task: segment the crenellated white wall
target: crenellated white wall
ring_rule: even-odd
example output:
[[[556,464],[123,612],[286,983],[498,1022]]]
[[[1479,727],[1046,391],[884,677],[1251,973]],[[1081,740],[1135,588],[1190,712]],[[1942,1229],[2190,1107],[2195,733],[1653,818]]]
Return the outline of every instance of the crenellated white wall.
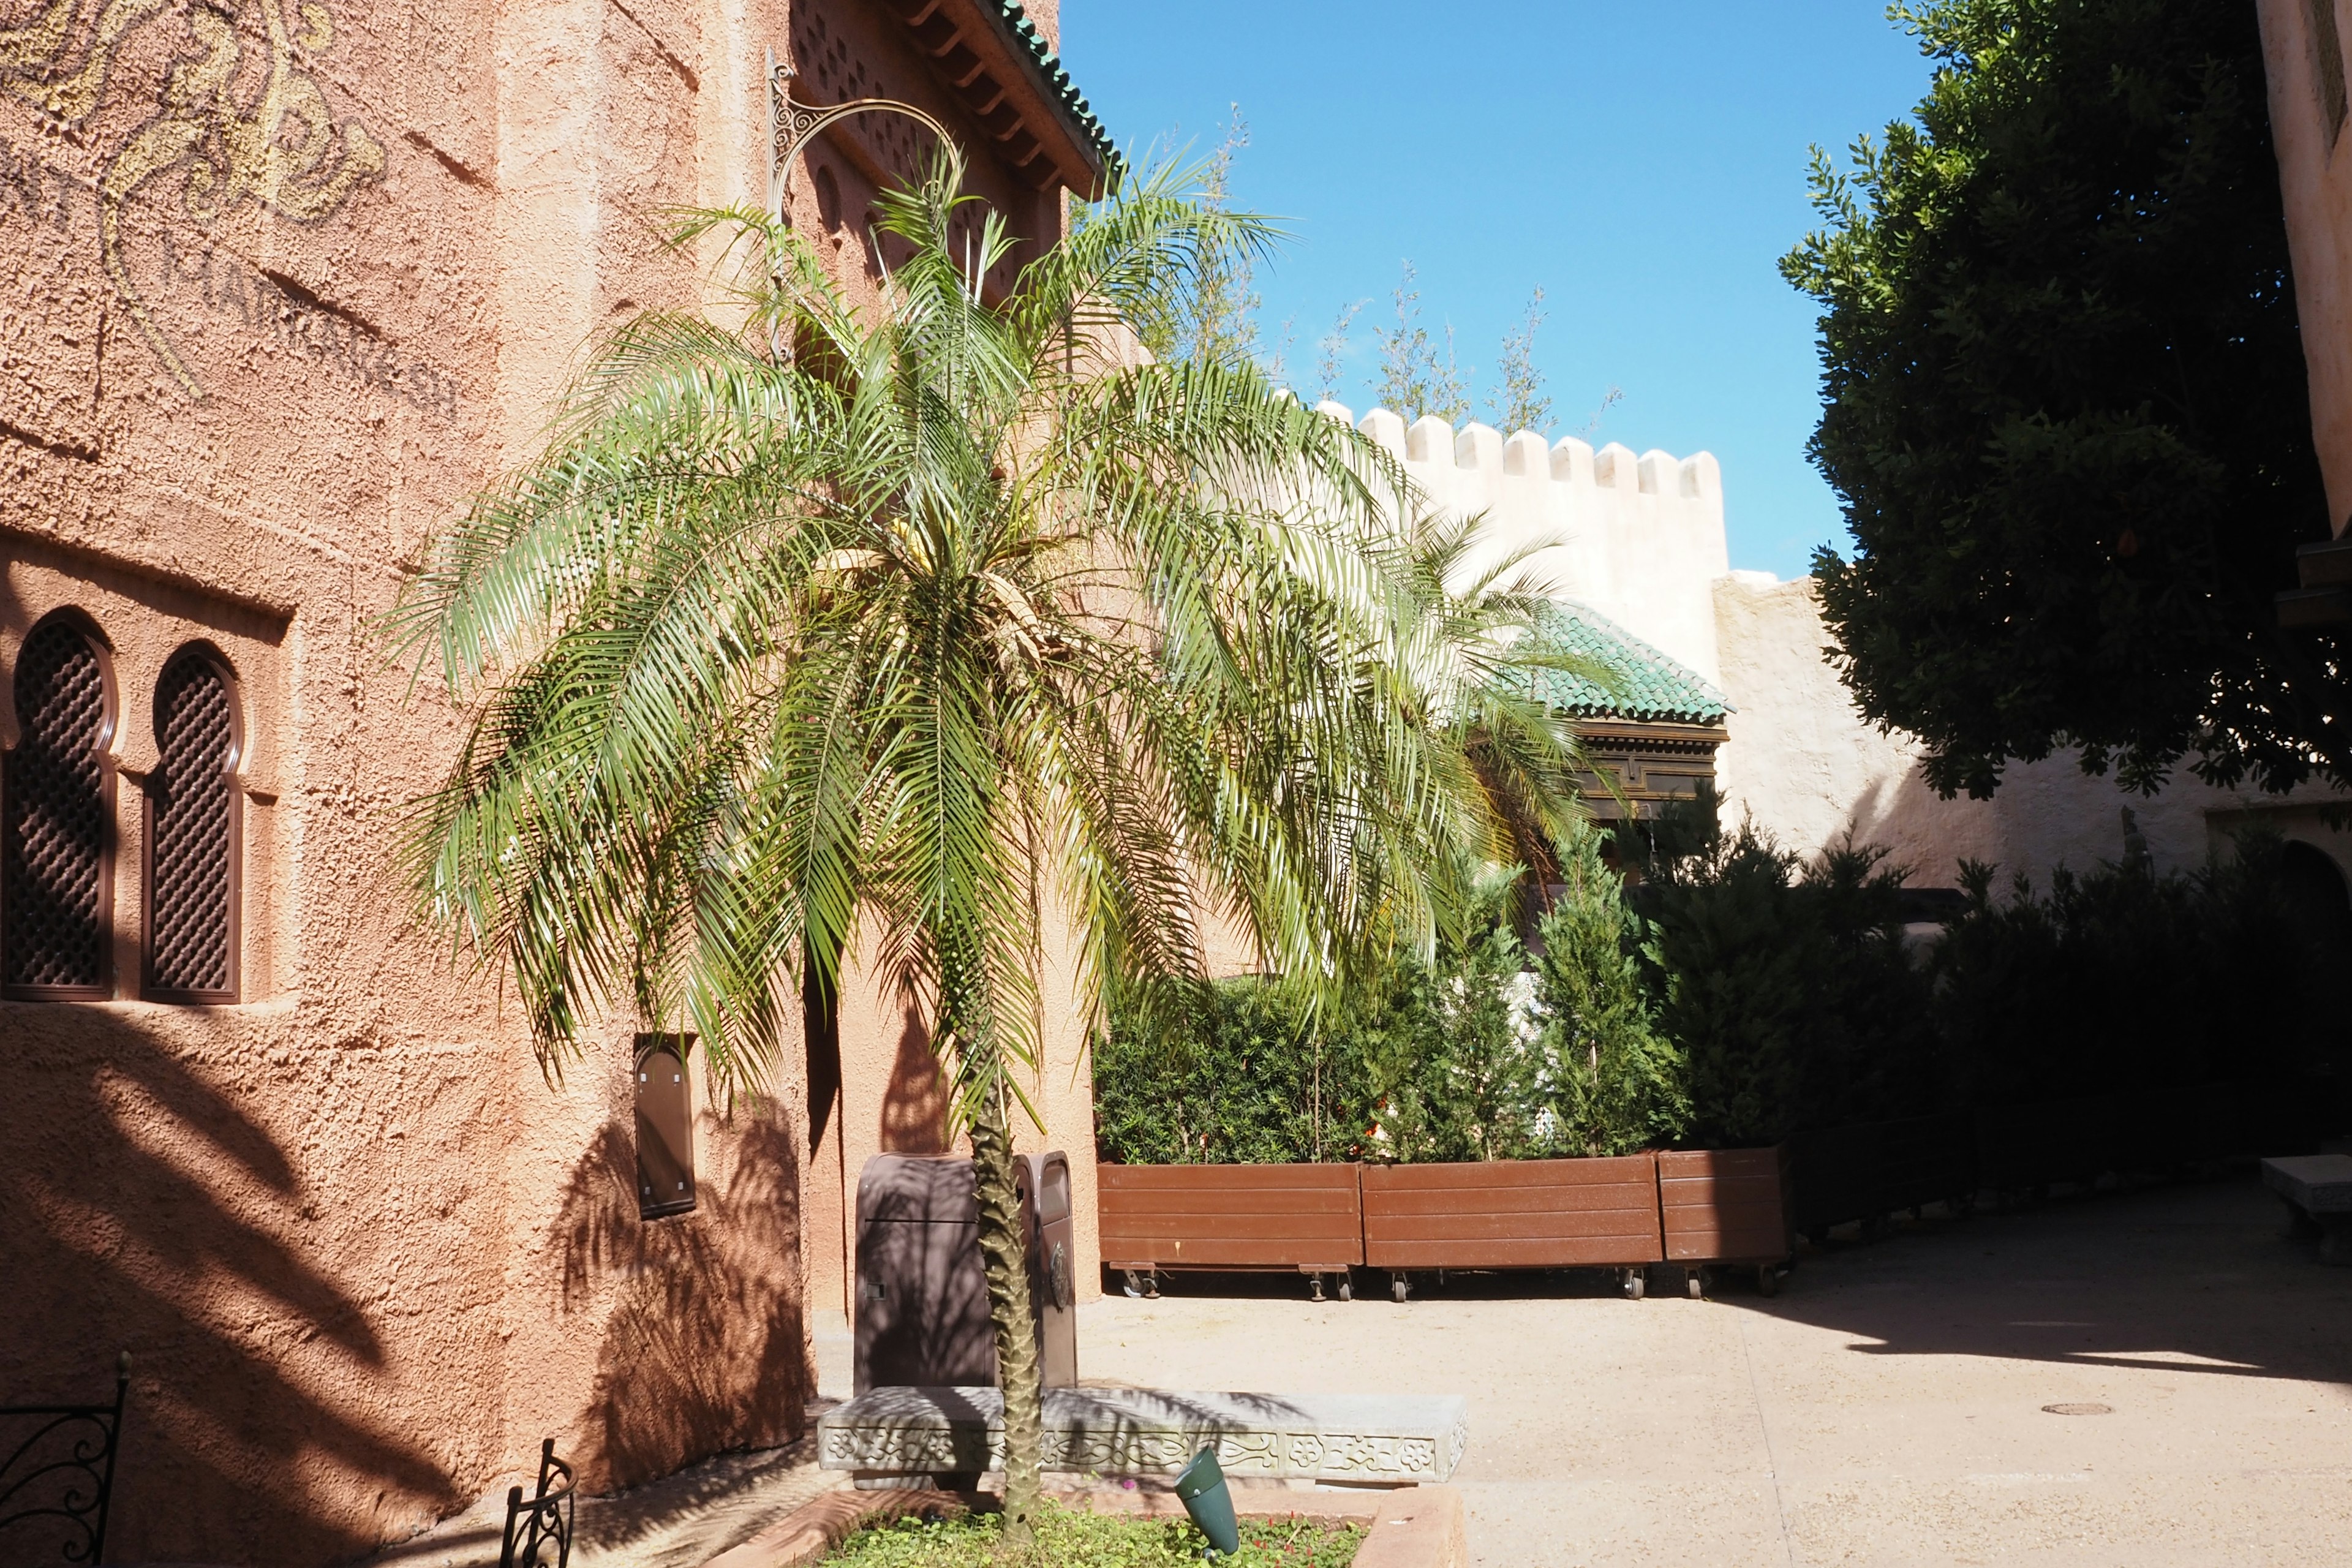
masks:
[[[2345,797],[2315,784],[2277,799],[2210,788],[2184,774],[2154,798],[2128,795],[2110,779],[2083,775],[2071,754],[2012,767],[1993,801],[1942,800],[1923,784],[1920,742],[1866,722],[1822,651],[1832,640],[1811,578],[1790,583],[1728,568],[1722,478],[1716,458],[1589,445],[1424,417],[1408,426],[1395,413],[1376,407],[1359,421],[1347,406],[1324,402],[1321,413],[1349,423],[1400,457],[1433,507],[1458,514],[1487,513],[1496,552],[1467,565],[1473,571],[1528,542],[1550,541],[1530,562],[1553,596],[1584,603],[1709,679],[1734,705],[1717,764],[1729,824],[1749,816],[1784,846],[1810,857],[1846,837],[1885,847],[1918,886],[1952,886],[1960,856],[1986,859],[2044,883],[2055,865],[2087,866],[2122,854],[2121,808],[2130,806],[2159,867],[2191,869],[2225,845],[2227,833],[2258,821],[2320,847],[2352,875],[2352,833],[2327,827],[2318,814]]]
[[[1680,458],[1655,449],[1639,456],[1614,442],[1596,450],[1572,437],[1552,443],[1528,429],[1506,436],[1476,421],[1456,428],[1429,416],[1407,425],[1394,412],[1376,407],[1360,420],[1344,405],[1326,401],[1319,411],[1350,424],[1399,456],[1434,507],[1464,514],[1487,513],[1499,552],[1549,541],[1529,563],[1555,596],[1586,603],[1719,685],[1721,679],[1712,582],[1728,570],[1720,468],[1710,453]]]

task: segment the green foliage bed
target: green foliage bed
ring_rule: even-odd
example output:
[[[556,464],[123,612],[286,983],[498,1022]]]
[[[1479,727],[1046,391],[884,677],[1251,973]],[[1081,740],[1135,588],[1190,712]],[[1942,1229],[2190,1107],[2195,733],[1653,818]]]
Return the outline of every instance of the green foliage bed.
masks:
[[[826,1563],[867,1568],[1196,1568],[1209,1543],[1189,1521],[1094,1515],[1046,1502],[1040,1511],[1034,1547],[1009,1547],[1002,1538],[1001,1517],[992,1514],[933,1521],[908,1519],[859,1531],[824,1560]],[[1359,1524],[1299,1519],[1241,1521],[1242,1550],[1219,1562],[1242,1568],[1343,1568],[1353,1561],[1365,1532]]]
[[[1209,986],[1175,1007],[1113,1009],[1112,1026],[1095,1048],[1098,1147],[1104,1158],[1129,1163],[1204,1163],[1374,1160],[1452,1161],[1619,1154],[1673,1140],[1684,1128],[1681,1058],[1654,1028],[1639,953],[1643,931],[1593,837],[1564,851],[1552,908],[1534,924],[1538,957],[1517,935],[1510,879],[1491,879],[1472,939],[1442,945],[1430,963],[1402,956],[1319,1017],[1297,990],[1248,978]]]
[[[2248,837],[2230,858],[2193,872],[2157,872],[2133,841],[2119,836],[2120,858],[2032,885],[1974,863],[1955,868],[1965,892],[1934,922],[1906,905],[1905,879],[1876,849],[1849,846],[1806,863],[1751,829],[1722,834],[1706,802],[1623,847],[1642,875],[1629,889],[1601,865],[1596,846],[1571,847],[1533,960],[1505,921],[1426,965],[1403,958],[1318,1019],[1280,984],[1225,982],[1179,1017],[1118,1016],[1097,1053],[1098,1149],[1105,1159],[1133,1163],[1521,1158],[1767,1144],[1808,1129],[2126,1091],[2238,1081],[2318,1100],[2340,1117],[2352,1026],[2333,1001],[2347,945],[2320,912],[2301,906],[2276,840]]]

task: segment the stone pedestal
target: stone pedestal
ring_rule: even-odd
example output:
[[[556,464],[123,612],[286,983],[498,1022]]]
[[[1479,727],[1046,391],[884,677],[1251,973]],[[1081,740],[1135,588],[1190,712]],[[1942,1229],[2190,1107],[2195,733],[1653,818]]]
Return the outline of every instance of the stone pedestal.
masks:
[[[2318,1234],[2320,1240],[2319,1261],[2335,1266],[2352,1266],[2352,1155],[2329,1154],[2263,1160],[2262,1167],[2265,1184],[2289,1205],[2291,1226],[2297,1236]]]
[[[1052,1389],[1045,1394],[1044,1467],[1047,1471],[1126,1477],[1175,1476],[1203,1447],[1213,1447],[1223,1470],[1236,1479],[1293,1479],[1395,1486],[1443,1481],[1451,1476],[1466,1445],[1466,1403],[1461,1396],[1304,1395],[1109,1389]],[[874,1480],[913,1475],[971,1475],[1003,1468],[1002,1400],[998,1388],[877,1388],[825,1414],[819,1421],[820,1464]]]

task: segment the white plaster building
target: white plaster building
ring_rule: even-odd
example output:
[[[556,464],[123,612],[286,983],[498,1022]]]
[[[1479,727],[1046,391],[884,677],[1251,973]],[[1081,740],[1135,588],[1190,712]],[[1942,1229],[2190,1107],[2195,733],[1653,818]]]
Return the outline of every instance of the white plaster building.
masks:
[[[2159,868],[2191,869],[2227,847],[2230,834],[2258,822],[2320,850],[2352,882],[2352,832],[2330,829],[2322,816],[2332,792],[2311,784],[2284,796],[2210,788],[2182,770],[2170,786],[2151,799],[2082,773],[2072,752],[2010,768],[1993,800],[1940,799],[1921,777],[1919,742],[1865,723],[1826,656],[1831,641],[1811,577],[1787,582],[1728,567],[1721,469],[1710,453],[1685,458],[1538,436],[1423,417],[1407,427],[1397,415],[1377,407],[1358,421],[1347,407],[1325,402],[1322,412],[1349,421],[1400,456],[1433,504],[1465,514],[1486,511],[1502,550],[1547,541],[1531,561],[1560,599],[1587,605],[1717,684],[1732,707],[1716,771],[1729,821],[1748,813],[1786,847],[1811,855],[1853,833],[1858,843],[1885,845],[1916,887],[1955,887],[1959,858],[1982,859],[2045,885],[2052,868],[2121,858],[2126,806]]]

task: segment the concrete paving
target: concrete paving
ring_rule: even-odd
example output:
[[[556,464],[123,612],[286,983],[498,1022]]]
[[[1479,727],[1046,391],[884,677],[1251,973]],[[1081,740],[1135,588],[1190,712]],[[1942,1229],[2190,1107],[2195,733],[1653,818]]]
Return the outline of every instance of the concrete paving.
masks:
[[[843,1479],[818,1469],[813,1436],[786,1447],[722,1455],[652,1483],[608,1497],[583,1497],[577,1501],[571,1568],[698,1568],[819,1495],[845,1485]],[[439,1521],[432,1530],[365,1560],[369,1568],[498,1568],[507,1496],[502,1484],[463,1512]]]
[[[2352,1563],[2352,1270],[2319,1267],[2312,1242],[2288,1239],[2284,1205],[2248,1178],[2061,1200],[2033,1212],[1910,1223],[1883,1240],[1808,1255],[1772,1300],[1736,1279],[1707,1301],[1661,1293],[1630,1303],[1601,1276],[1455,1276],[1398,1307],[1375,1274],[1360,1301],[1311,1304],[1295,1277],[1178,1277],[1160,1300],[1112,1299],[1080,1309],[1080,1371],[1094,1384],[1292,1393],[1464,1394],[1470,1403],[1470,1447],[1454,1482],[1465,1495],[1473,1563],[1507,1568],[1654,1562],[1803,1565],[2020,1564],[2038,1568]],[[841,1479],[818,1470],[808,1445],[721,1458],[618,1498],[583,1501],[579,1568],[694,1568]],[[478,1507],[376,1560],[391,1568],[480,1568],[496,1563],[504,1489]],[[814,1324],[822,1405],[850,1394],[850,1335],[837,1314]],[[2047,1405],[2105,1407],[2107,1414],[2053,1415]]]
[[[1112,1299],[1080,1310],[1080,1370],[1089,1383],[1286,1392],[1464,1394],[1470,1400],[1470,1446],[1460,1471],[1475,1563],[1516,1568],[1643,1561],[1753,1564],[2266,1564],[2352,1563],[2352,1271],[2319,1267],[2310,1243],[2287,1239],[2283,1207],[2252,1178],[2061,1200],[2033,1212],[1917,1222],[1873,1245],[1837,1245],[1804,1259],[1775,1300],[1735,1280],[1714,1300],[1622,1300],[1598,1277],[1458,1276],[1400,1308],[1377,1289],[1352,1303],[1310,1304],[1295,1279],[1178,1279],[1161,1300]],[[2049,1414],[2051,1405],[2105,1409],[2105,1414]]]

